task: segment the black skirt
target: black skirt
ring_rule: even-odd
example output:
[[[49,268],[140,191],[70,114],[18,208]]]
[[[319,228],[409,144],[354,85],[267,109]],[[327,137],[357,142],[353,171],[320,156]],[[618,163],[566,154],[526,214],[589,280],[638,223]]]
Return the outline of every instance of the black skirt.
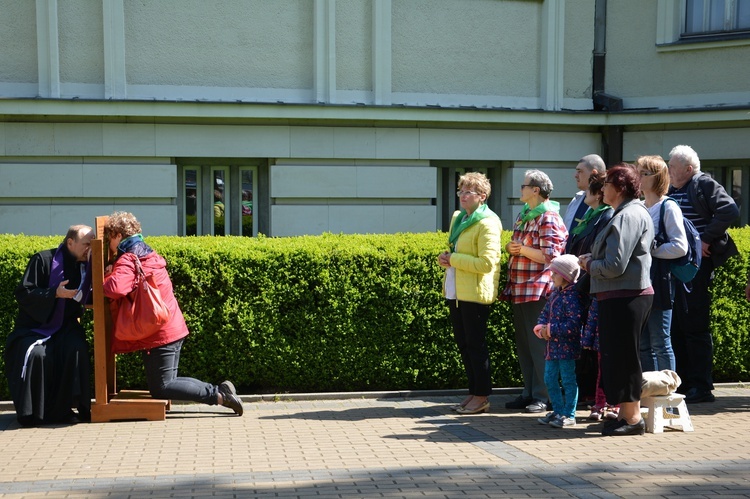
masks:
[[[653,295],[640,295],[637,296],[599,300],[599,338],[601,358],[601,384],[608,404],[615,405],[625,402],[636,402],[640,400],[642,383],[642,371],[640,361],[640,335],[645,327],[651,310]]]
[[[16,411],[18,420],[22,425],[68,422],[74,414],[71,408],[77,408],[77,418],[82,421],[90,421],[91,401],[90,379],[91,375],[89,351],[83,328],[76,323],[63,328],[41,345],[35,346],[26,363],[26,374],[22,377],[27,350],[37,341],[45,337],[30,330],[16,330],[8,338],[4,357],[9,388]]]

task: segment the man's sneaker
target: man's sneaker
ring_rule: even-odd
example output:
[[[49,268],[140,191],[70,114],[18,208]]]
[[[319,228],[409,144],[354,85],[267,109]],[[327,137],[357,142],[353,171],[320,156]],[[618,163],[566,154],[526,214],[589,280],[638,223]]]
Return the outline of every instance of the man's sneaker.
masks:
[[[538,418],[537,420],[540,424],[545,425],[549,425],[554,419],[558,417],[558,415],[554,412],[549,412],[543,417]]]
[[[520,395],[515,399],[506,403],[505,406],[506,409],[524,409],[533,399]]]
[[[559,416],[550,422],[549,425],[558,428],[571,427],[576,425],[576,419],[564,416]]]
[[[548,409],[548,404],[544,401],[538,400],[534,400],[524,408],[527,413],[539,413],[543,412]]]
[[[222,405],[231,409],[239,416],[242,416],[244,411],[241,399],[237,395],[236,390],[232,382],[227,380],[218,385],[218,389],[222,396],[223,400]]]

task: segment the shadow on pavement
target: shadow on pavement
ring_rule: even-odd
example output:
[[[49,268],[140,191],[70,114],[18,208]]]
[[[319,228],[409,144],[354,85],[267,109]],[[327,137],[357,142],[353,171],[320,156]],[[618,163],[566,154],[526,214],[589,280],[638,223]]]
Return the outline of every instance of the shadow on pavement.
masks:
[[[406,497],[416,496],[437,497],[497,496],[602,497],[619,497],[628,491],[633,492],[632,483],[641,479],[644,470],[613,467],[606,464],[582,463],[578,465],[551,468],[523,469],[516,467],[483,467],[469,466],[364,470],[314,470],[307,472],[296,471],[292,476],[289,472],[269,473],[244,473],[158,477],[122,477],[103,479],[53,480],[4,484],[4,494],[84,494],[88,497],[199,497],[211,496],[226,497],[366,497],[373,496]],[[710,480],[691,484],[689,493],[693,498],[713,495],[721,488],[728,494],[737,496],[749,492],[742,468],[725,469],[720,481],[715,480],[714,472],[708,464],[705,470],[694,466],[689,469],[671,468],[649,470],[650,481],[648,496],[676,496],[685,494],[685,484],[680,481],[670,483],[676,474],[689,471],[693,476],[706,475]]]

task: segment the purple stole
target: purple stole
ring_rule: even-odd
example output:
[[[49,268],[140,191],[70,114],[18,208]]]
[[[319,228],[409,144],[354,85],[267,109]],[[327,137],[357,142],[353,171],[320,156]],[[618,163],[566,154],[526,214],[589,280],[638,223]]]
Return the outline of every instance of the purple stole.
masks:
[[[66,299],[56,298],[56,302],[54,311],[49,321],[31,330],[37,333],[49,337],[59,331],[63,322]],[[64,279],[64,256],[65,252],[63,247],[65,243],[63,242],[56,251],[53,258],[50,271],[49,288],[56,289]],[[85,275],[80,288],[82,292],[82,297],[79,303],[86,304],[91,288],[91,265],[88,261],[85,266]]]

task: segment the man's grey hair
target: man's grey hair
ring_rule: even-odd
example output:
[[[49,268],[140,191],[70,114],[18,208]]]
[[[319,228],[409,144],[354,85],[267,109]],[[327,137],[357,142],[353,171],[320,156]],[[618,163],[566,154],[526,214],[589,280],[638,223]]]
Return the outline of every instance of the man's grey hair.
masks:
[[[579,163],[583,163],[590,171],[596,170],[601,173],[604,173],[606,170],[606,164],[600,156],[596,154],[591,154],[586,156],[585,156],[579,160]]]
[[[700,161],[698,155],[694,149],[687,145],[678,145],[671,150],[669,154],[670,159],[674,158],[681,162],[683,165],[692,166],[695,172],[696,173],[700,172]]]
[[[525,177],[529,179],[530,185],[535,186],[540,188],[540,195],[545,199],[549,198],[550,194],[553,189],[553,185],[548,175],[543,172],[539,170],[527,170],[525,173]]]

